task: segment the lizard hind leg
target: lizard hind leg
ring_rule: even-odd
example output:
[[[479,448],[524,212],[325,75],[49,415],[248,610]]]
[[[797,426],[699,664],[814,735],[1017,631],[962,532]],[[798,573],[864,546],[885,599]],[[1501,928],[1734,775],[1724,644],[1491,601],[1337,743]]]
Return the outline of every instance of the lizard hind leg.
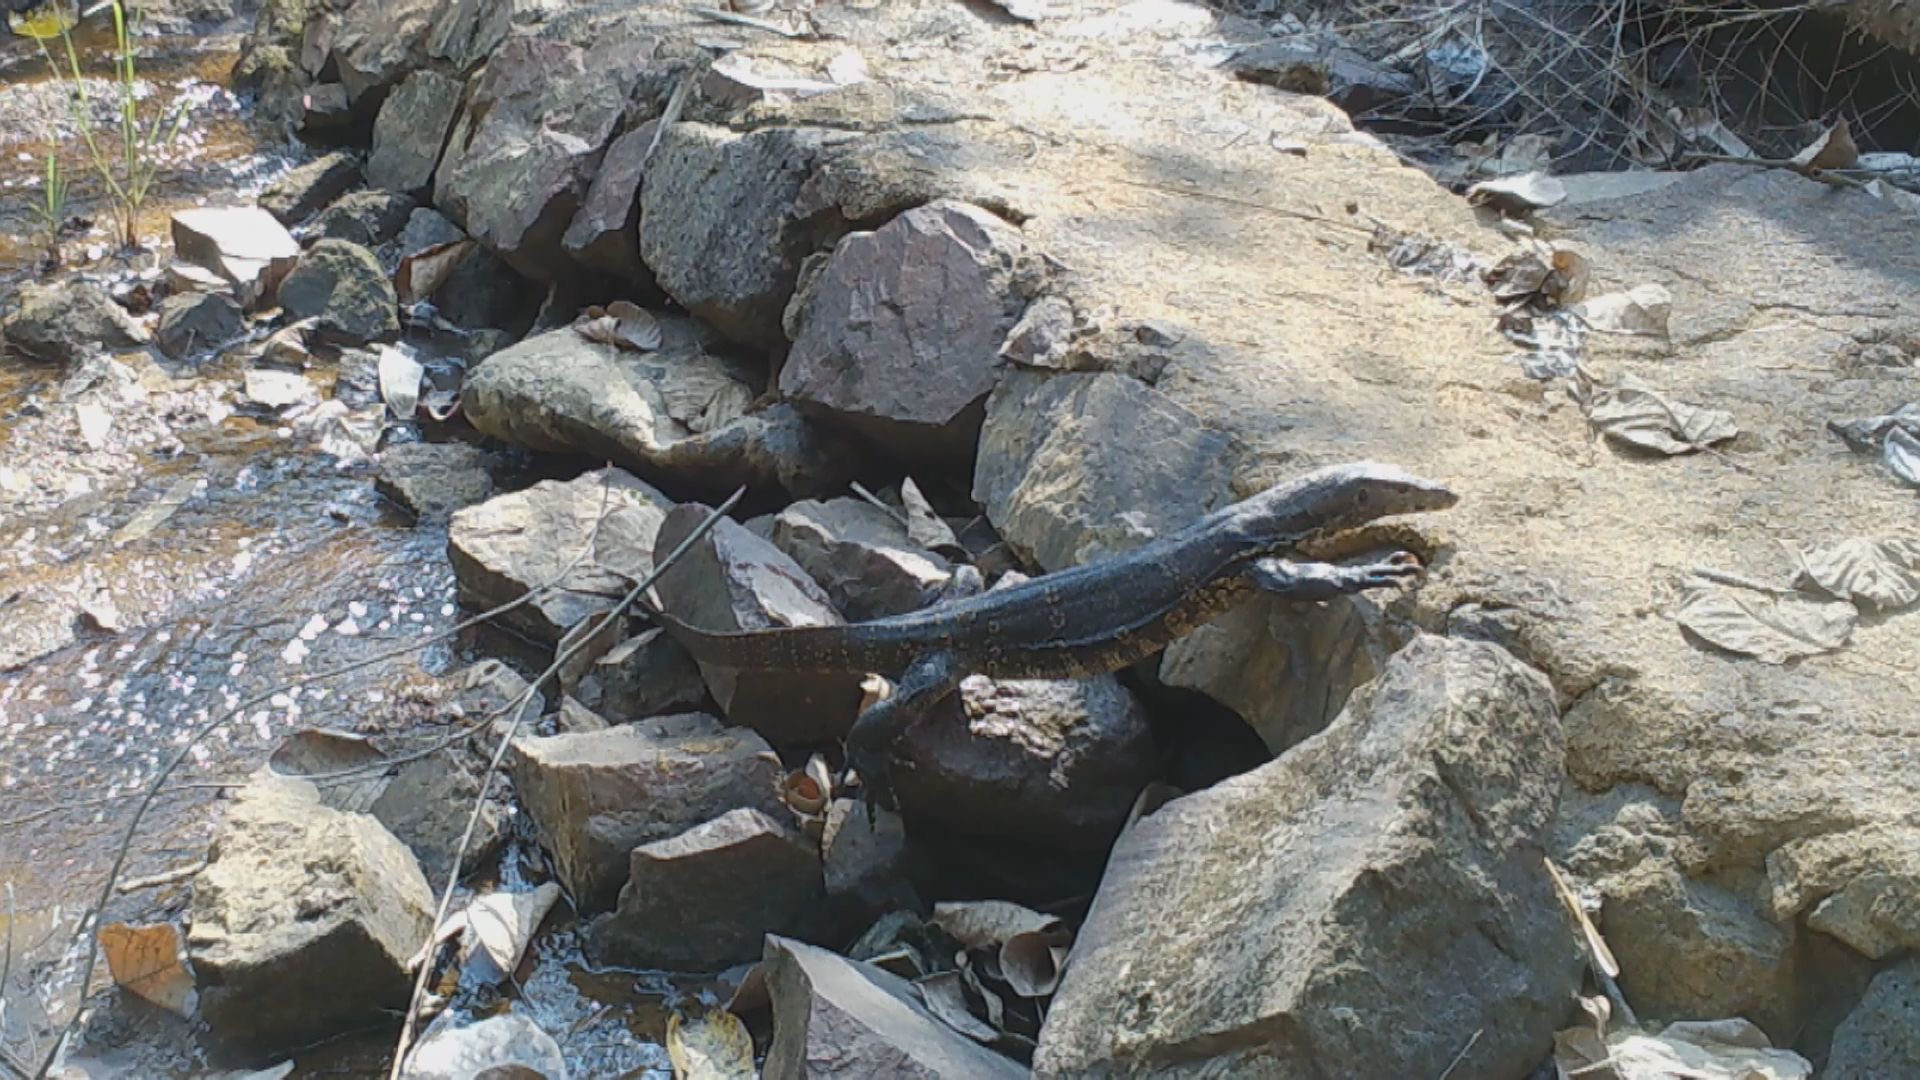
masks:
[[[963,675],[957,658],[952,652],[938,651],[921,655],[904,670],[891,696],[875,703],[856,719],[846,738],[848,763],[861,779],[861,794],[871,821],[880,806],[895,807],[891,776],[894,744],[909,727],[954,690]]]

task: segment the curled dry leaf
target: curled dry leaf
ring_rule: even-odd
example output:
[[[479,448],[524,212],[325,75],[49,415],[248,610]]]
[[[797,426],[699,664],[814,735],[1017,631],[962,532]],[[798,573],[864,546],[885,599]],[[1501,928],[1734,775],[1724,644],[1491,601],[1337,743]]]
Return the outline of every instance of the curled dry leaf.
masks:
[[[726,1011],[737,1016],[759,1012],[771,1008],[770,992],[766,981],[764,964],[756,961],[746,969],[725,1006]]]
[[[1503,214],[1522,215],[1559,204],[1567,198],[1567,190],[1561,181],[1543,172],[1535,171],[1472,184],[1465,193],[1471,206],[1489,206]]]
[[[495,892],[475,900],[467,909],[467,955],[472,956],[476,949],[484,953],[498,971],[505,975],[515,970],[538,928],[561,895],[560,886],[549,881],[529,892],[509,893]]]
[[[808,816],[823,814],[831,801],[833,788],[830,771],[823,756],[815,753],[802,769],[792,771],[784,778],[781,789],[782,799],[792,811]]]
[[[867,674],[862,679],[860,685],[862,696],[858,712],[863,713],[878,703],[891,697],[893,692],[893,684],[883,676],[875,674]]]
[[[644,352],[658,350],[663,340],[660,325],[650,313],[629,301],[616,301],[603,308],[596,306],[587,308],[573,325],[577,333],[589,340],[627,350]]]
[[[299,778],[322,777],[352,769],[366,769],[357,776],[325,782],[322,792],[327,804],[341,810],[363,812],[370,808],[388,783],[383,771],[376,767],[385,757],[365,736],[331,729],[307,729],[292,734],[282,741],[268,758],[268,768],[277,775]]]
[[[911,477],[905,477],[901,486],[901,497],[909,541],[948,558],[964,559],[967,553],[950,527],[933,509],[929,501]]]
[[[1549,299],[1558,304],[1571,304],[1579,302],[1585,297],[1591,277],[1590,265],[1585,257],[1570,249],[1559,249],[1554,252],[1550,261],[1552,272],[1547,284],[1547,294]]]
[[[1842,117],[1790,160],[1791,166],[1797,171],[1809,175],[1825,170],[1852,168],[1859,163],[1860,153],[1851,135],[1849,123]]]
[[[676,1080],[755,1080],[752,1039],[744,1023],[731,1012],[715,1009],[695,1018],[676,1013],[669,1021],[666,1034],[666,1043]]]
[[[1911,437],[1920,438],[1920,401],[1903,406],[1891,414],[1848,420],[1829,420],[1826,426],[1856,453],[1882,454],[1887,437],[1897,429]]]
[[[966,988],[962,975],[956,970],[929,975],[913,984],[930,1012],[952,1029],[978,1042],[991,1044],[998,1035],[997,1030],[974,1014],[967,999]]]
[[[1661,337],[1667,337],[1672,305],[1672,293],[1658,284],[1644,284],[1625,291],[1605,294],[1582,301],[1574,310],[1590,329],[1598,332]]]
[[[1798,658],[1834,651],[1846,645],[1858,615],[1853,604],[1840,601],[1818,601],[1792,596],[1775,596],[1716,585],[1691,586],[1676,617],[1684,629],[1713,646],[1772,664],[1783,664]]]
[[[1670,455],[1689,453],[1738,436],[1738,429],[1730,413],[1673,401],[1630,378],[1615,387],[1598,389],[1587,402],[1588,418],[1606,437],[1625,444]]]
[[[1004,900],[936,904],[933,922],[967,948],[992,951],[1002,978],[1022,997],[1039,997],[1051,994],[1058,982],[1064,951],[1058,958],[1053,950],[1071,944],[1072,933],[1057,919]]]
[[[381,397],[390,415],[395,419],[403,421],[411,419],[418,409],[421,382],[425,375],[425,366],[403,350],[385,344],[378,346],[378,378]]]
[[[1678,1076],[1706,1080],[1806,1080],[1812,1076],[1812,1064],[1794,1052],[1772,1048],[1764,1035],[1747,1020],[1672,1023],[1657,1035],[1629,1030],[1616,1031],[1602,1041],[1591,1028],[1573,1028],[1555,1034],[1555,1064],[1560,1076],[1582,1080],[1669,1080]]]
[[[177,928],[168,923],[139,926],[115,922],[101,929],[98,938],[112,977],[119,986],[152,1003],[184,1017],[192,1013],[195,980],[182,963],[181,937]]]
[[[1882,610],[1904,608],[1920,600],[1920,540],[1902,537],[1885,540],[1852,538],[1812,551],[1796,551],[1801,580],[1839,599],[1849,600]]]
[[[429,299],[465,261],[476,248],[476,242],[470,239],[462,239],[426,248],[405,258],[399,264],[394,277],[395,292],[401,305],[410,305]]]
[[[1889,472],[1910,487],[1920,488],[1920,440],[1901,427],[1895,427],[1887,433],[1882,451],[1882,462]]]

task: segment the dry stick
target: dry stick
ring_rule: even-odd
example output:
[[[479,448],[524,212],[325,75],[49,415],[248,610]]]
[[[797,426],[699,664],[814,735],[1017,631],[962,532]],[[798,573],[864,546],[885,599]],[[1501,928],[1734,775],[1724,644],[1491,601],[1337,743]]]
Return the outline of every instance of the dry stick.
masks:
[[[440,899],[421,952],[425,956],[416,976],[388,1080],[399,1080],[418,1023],[419,1009],[434,966],[435,939],[447,916],[460,879],[461,862],[475,835],[493,779],[524,718],[526,700],[576,653],[584,648],[606,626],[623,615],[660,576],[704,538],[747,493],[743,486],[709,515],[617,603],[615,607],[603,615],[597,625],[572,646],[558,653],[552,663],[519,695],[519,703],[490,760],[478,788],[465,830],[454,852]]]
[[[121,840],[94,906],[79,920],[79,934],[89,934],[88,924],[101,918],[114,895],[119,876],[128,858],[137,831],[168,778],[177,771],[198,744],[237,717],[281,693],[354,672],[405,655],[458,634],[526,604],[561,584],[593,551],[610,500],[611,486],[603,486],[601,506],[580,552],[548,582],[538,586],[519,597],[425,638],[325,671],[297,677],[246,700],[196,729],[146,788]],[[98,948],[89,940],[79,986],[80,1000],[34,1074],[32,1080],[45,1080],[85,1011],[86,998],[97,964]]]
[[[1865,189],[1869,183],[1849,174],[1861,170],[1811,168],[1789,159],[1772,159],[1713,153],[1698,152],[1686,155],[1682,162],[1708,162],[1738,164],[1751,167],[1791,171],[1820,183],[1840,188]]]

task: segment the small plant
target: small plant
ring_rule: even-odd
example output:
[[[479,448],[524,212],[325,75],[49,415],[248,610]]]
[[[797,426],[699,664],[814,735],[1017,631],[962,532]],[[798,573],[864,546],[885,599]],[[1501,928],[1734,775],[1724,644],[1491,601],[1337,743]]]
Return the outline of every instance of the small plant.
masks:
[[[57,267],[63,262],[60,241],[60,231],[65,218],[68,191],[67,180],[62,170],[58,153],[57,140],[50,138],[45,148],[45,170],[42,189],[42,201],[33,208],[42,226],[46,262],[49,269]]]

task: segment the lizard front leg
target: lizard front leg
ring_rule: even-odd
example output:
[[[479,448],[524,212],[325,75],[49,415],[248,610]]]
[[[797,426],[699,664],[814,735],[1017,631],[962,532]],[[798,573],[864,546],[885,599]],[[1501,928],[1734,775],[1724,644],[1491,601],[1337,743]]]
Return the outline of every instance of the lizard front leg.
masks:
[[[871,820],[880,806],[894,807],[891,777],[894,744],[908,727],[954,690],[962,676],[956,655],[940,650],[920,656],[904,670],[891,696],[877,702],[856,719],[846,739],[848,763],[860,776],[862,796]]]
[[[1262,558],[1254,562],[1246,572],[1248,578],[1259,590],[1284,599],[1303,601],[1324,601],[1338,596],[1405,583],[1418,577],[1424,570],[1416,557],[1404,551],[1374,562],[1352,566],[1315,562],[1294,562],[1275,557]]]

